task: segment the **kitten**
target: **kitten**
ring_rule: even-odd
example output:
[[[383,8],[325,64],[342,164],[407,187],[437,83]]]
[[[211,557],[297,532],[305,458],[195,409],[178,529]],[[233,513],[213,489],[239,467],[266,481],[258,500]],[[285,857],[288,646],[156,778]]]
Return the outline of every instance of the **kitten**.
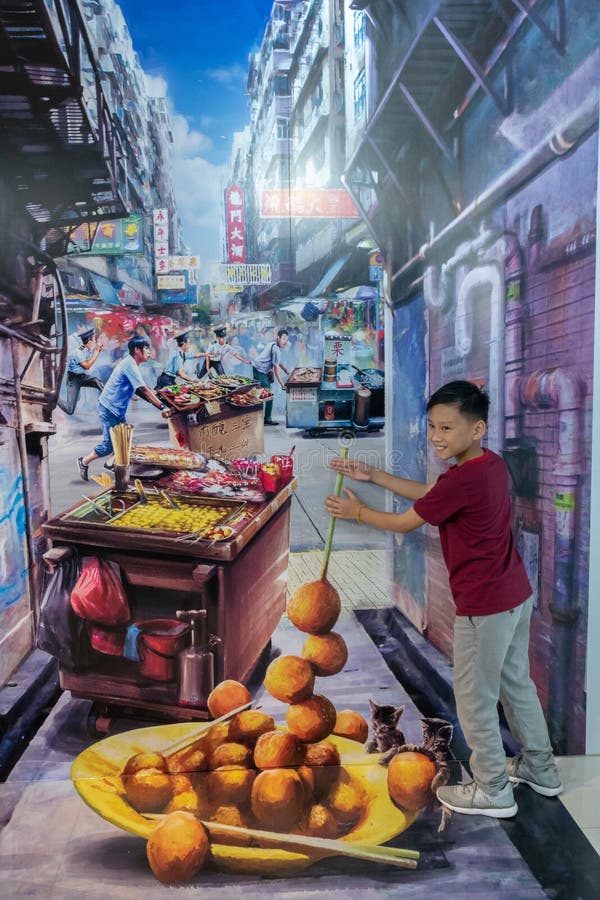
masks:
[[[404,733],[398,728],[398,723],[405,708],[404,706],[396,707],[389,705],[380,705],[369,699],[371,712],[370,721],[371,739],[366,743],[365,748],[368,753],[378,752],[391,753],[390,759],[405,743]]]
[[[438,788],[447,784],[459,784],[462,780],[462,772],[460,764],[451,751],[450,745],[453,734],[453,725],[442,719],[433,717],[421,719],[423,738],[421,745],[405,744],[398,752],[413,751],[423,753],[435,762],[437,770],[431,784],[431,790],[434,795]],[[441,820],[437,832],[442,833],[451,821],[454,812],[441,804]]]

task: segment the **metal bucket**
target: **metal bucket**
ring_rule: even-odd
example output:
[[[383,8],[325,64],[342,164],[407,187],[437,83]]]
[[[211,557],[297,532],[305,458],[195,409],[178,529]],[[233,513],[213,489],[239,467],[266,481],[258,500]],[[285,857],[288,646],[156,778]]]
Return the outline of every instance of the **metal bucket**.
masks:
[[[170,619],[152,619],[134,623],[140,632],[138,639],[138,648],[140,659],[140,673],[151,680],[160,681],[174,681],[177,676],[177,661],[178,655],[187,643],[191,625],[187,623]]]

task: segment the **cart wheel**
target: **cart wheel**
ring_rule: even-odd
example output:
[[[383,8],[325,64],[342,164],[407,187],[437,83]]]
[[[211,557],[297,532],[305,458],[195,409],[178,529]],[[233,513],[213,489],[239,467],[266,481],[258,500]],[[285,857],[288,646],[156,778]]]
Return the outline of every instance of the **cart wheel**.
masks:
[[[356,440],[356,436],[354,432],[346,429],[341,432],[339,440],[341,445],[344,447],[350,447]]]
[[[113,719],[111,715],[109,707],[103,705],[97,707],[93,705],[88,715],[86,726],[86,731],[89,737],[96,738],[104,737],[108,735]]]

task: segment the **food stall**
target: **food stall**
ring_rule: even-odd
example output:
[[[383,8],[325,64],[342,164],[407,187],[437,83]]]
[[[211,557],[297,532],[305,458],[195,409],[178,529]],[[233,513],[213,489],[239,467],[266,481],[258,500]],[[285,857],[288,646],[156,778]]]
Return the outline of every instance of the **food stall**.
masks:
[[[382,429],[385,421],[384,372],[377,369],[362,370],[350,363],[350,337],[335,333],[325,334],[323,339],[325,349],[323,366],[301,366],[293,369],[286,384],[286,426],[306,429],[311,434],[317,434],[327,429],[355,431],[370,431]]]
[[[187,450],[133,446],[130,461],[137,475],[145,468],[154,478],[134,481],[119,491],[114,484],[47,521],[44,530],[51,546],[44,559],[56,578],[72,559],[79,561],[77,586],[71,590],[69,615],[76,614],[81,653],[66,662],[59,652],[61,687],[80,697],[95,701],[92,714],[96,729],[126,709],[141,710],[153,717],[184,720],[209,718],[205,702],[183,697],[179,656],[192,642],[190,615],[203,616],[205,644],[201,649],[212,655],[212,680],[215,684],[227,678],[245,682],[269,647],[271,636],[285,609],[291,498],[296,486],[292,473],[274,479],[267,463],[263,481],[249,459],[224,464]],[[99,569],[108,579],[116,587],[99,591],[94,581]]]
[[[223,375],[202,381],[175,385],[157,391],[162,399],[174,411],[169,421],[169,432],[172,445],[226,459],[248,456],[262,453],[264,449],[264,427],[263,404],[274,395],[250,378],[238,375]]]

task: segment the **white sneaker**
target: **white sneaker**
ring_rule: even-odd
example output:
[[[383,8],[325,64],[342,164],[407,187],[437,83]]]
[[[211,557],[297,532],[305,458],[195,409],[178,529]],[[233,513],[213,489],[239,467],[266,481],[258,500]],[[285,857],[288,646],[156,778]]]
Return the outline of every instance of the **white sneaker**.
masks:
[[[509,781],[499,794],[490,795],[485,792],[473,781],[463,784],[440,787],[436,793],[438,800],[453,811],[470,815],[483,815],[498,818],[508,818],[513,816],[518,812],[518,807],[514,800],[513,791]]]
[[[556,796],[564,790],[555,763],[542,769],[535,769],[520,755],[515,757],[507,758],[506,767],[510,782],[515,784],[522,783],[526,784],[539,794],[548,797]]]

